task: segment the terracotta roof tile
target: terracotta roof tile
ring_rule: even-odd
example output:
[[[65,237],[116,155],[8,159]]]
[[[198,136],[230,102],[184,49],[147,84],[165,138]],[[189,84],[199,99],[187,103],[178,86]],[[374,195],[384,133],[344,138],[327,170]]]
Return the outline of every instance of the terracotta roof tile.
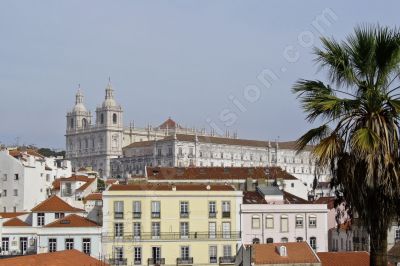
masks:
[[[3,218],[12,218],[26,214],[28,214],[28,212],[0,212],[0,216]]]
[[[84,184],[80,187],[76,190],[78,191],[82,191],[89,187],[95,180],[97,178],[92,178],[90,179]]]
[[[292,180],[297,180],[297,178],[291,175],[279,167],[225,167],[190,167],[186,168],[178,167],[147,167],[147,178],[150,180],[205,180],[222,180],[226,179],[231,180],[243,180],[248,178],[255,179],[269,179],[273,180],[277,179]]]
[[[336,197],[319,197],[318,199],[313,202],[316,204],[327,204],[328,209],[332,209],[334,208],[335,198]]]
[[[86,218],[79,216],[75,214],[70,214],[49,224],[48,224],[44,227],[100,227],[99,225],[92,221]]]
[[[369,253],[364,251],[360,251],[358,252],[318,252],[317,254],[321,261],[323,266],[344,266],[342,265],[351,266],[368,266],[370,265],[369,260]]]
[[[25,152],[29,155],[37,157],[43,158],[45,157],[36,151],[37,150],[32,149],[22,150],[16,149],[14,150],[9,150],[9,155],[13,156],[14,157],[21,157]]]
[[[84,198],[85,201],[96,200],[102,200],[102,193],[92,193],[90,194]]]
[[[73,207],[55,195],[54,195],[42,202],[36,206],[30,211],[35,212],[60,212],[58,211],[67,212],[81,212],[85,210]]]
[[[283,191],[283,194],[285,202],[291,204],[311,204],[314,202],[311,202],[297,196],[285,191]]]
[[[9,227],[16,226],[32,226],[27,223],[23,221],[16,217],[14,218],[13,218],[3,223],[3,226],[11,226]]]
[[[96,259],[83,253],[76,250],[66,250],[50,253],[46,253],[34,255],[21,256],[17,257],[1,259],[0,262],[0,266],[35,266],[39,265],[52,266],[66,266],[77,265],[109,266],[109,264]]]
[[[309,245],[305,242],[291,242],[287,243],[260,244],[252,245],[253,250],[252,255],[253,262],[257,265],[258,264],[282,264],[305,263],[319,263],[319,260]],[[287,250],[287,256],[280,256],[276,248],[280,246],[285,246]]]
[[[178,125],[175,121],[170,118],[169,117],[166,121],[161,124],[158,128],[161,129],[173,129],[178,128],[182,129],[182,127]]]
[[[175,187],[177,191],[208,191],[206,190],[215,191],[235,191],[235,187],[228,185],[224,185],[214,184],[210,185],[198,184],[178,184],[174,185],[163,183],[164,184],[150,183],[139,183],[135,184],[131,184],[125,185],[116,184],[112,185],[109,189],[111,191],[125,191],[136,190],[159,191],[166,191],[173,190],[173,187]],[[209,187],[209,189],[206,188]]]
[[[263,196],[261,195],[256,191],[245,191],[244,193],[243,200],[243,204],[267,204],[267,202]]]

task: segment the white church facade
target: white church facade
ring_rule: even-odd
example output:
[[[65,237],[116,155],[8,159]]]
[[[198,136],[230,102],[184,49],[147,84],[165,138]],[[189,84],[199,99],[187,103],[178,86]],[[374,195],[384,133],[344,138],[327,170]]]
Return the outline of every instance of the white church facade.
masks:
[[[200,130],[184,128],[171,119],[166,120],[162,125],[155,127],[137,128],[131,123],[129,127],[124,127],[123,120],[123,108],[115,101],[113,87],[108,83],[105,99],[101,106],[96,109],[96,118],[92,122],[92,114],[84,107],[83,94],[79,90],[76,96],[76,103],[72,111],[67,114],[66,149],[67,160],[71,160],[73,168],[91,167],[105,177],[125,177],[131,175],[142,175],[146,166],[181,167],[243,167],[278,166],[302,180],[309,188],[312,184],[316,170],[314,160],[309,149],[297,153],[295,142],[278,142],[238,139],[236,135],[230,136],[216,136],[213,131],[207,133],[204,129]],[[326,180],[326,173],[320,173],[321,180]]]

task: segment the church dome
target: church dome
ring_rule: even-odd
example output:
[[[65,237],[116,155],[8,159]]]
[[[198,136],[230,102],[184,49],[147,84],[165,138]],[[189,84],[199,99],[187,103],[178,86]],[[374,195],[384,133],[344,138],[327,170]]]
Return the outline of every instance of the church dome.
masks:
[[[78,89],[78,91],[76,95],[76,101],[75,105],[73,109],[73,112],[87,112],[87,110],[83,102],[83,97],[84,97],[80,89]]]
[[[111,82],[109,82],[107,87],[106,89],[106,93],[105,100],[103,102],[102,106],[103,108],[112,107],[116,107],[118,106],[116,101],[115,101],[113,93],[113,89],[111,85]]]

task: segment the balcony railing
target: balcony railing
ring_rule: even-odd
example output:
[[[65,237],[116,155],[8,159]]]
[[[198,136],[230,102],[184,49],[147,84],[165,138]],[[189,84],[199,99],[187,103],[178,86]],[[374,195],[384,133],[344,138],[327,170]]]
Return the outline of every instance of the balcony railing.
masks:
[[[141,265],[142,263],[143,262],[139,259],[134,259],[134,265]]]
[[[218,261],[216,256],[214,257],[209,257],[210,264],[211,263],[217,263]]]
[[[189,212],[180,212],[180,218],[188,218],[189,216]]]
[[[224,256],[219,258],[219,263],[222,264],[234,264],[235,262],[235,258],[236,260],[235,256]]]
[[[160,212],[152,212],[151,215],[152,218],[160,218],[161,214]]]
[[[217,214],[217,212],[209,212],[209,218],[216,218]]]
[[[230,212],[225,211],[223,212],[222,213],[222,218],[230,218],[231,216],[231,212],[229,211]]]
[[[112,258],[110,259],[109,260],[109,264],[115,266],[123,265],[127,265],[127,258]]]
[[[124,217],[124,213],[122,212],[114,212],[114,219],[123,219]]]
[[[164,265],[165,263],[165,258],[159,258],[157,259],[153,258],[149,258],[148,261],[148,265]]]
[[[72,190],[70,189],[63,189],[62,192],[62,197],[71,197],[72,195]]]
[[[189,257],[185,258],[177,258],[177,265],[192,265],[193,263],[193,257]]]
[[[140,236],[134,235],[132,233],[128,234],[126,233],[122,236],[116,237],[111,233],[101,235],[104,242],[133,242],[151,240],[167,241],[170,240],[180,240],[183,238],[181,232],[161,232],[159,235],[155,236],[155,234],[150,232],[142,232]],[[184,235],[184,239],[187,240],[241,240],[241,231],[233,231],[225,232],[219,231],[221,232],[190,232]]]
[[[133,218],[136,219],[140,219],[141,217],[141,212],[133,212]]]

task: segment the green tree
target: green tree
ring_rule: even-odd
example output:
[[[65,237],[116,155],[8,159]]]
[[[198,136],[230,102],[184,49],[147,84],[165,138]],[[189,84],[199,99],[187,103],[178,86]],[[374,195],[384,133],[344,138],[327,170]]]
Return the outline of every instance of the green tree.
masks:
[[[298,141],[300,151],[307,144],[314,144],[313,152],[318,162],[318,167],[330,169],[332,174],[331,185],[336,188],[337,196],[346,202],[351,210],[358,214],[360,220],[367,229],[370,236],[370,265],[387,265],[387,232],[390,225],[400,215],[399,138],[400,86],[399,82],[400,70],[400,30],[386,27],[363,25],[355,28],[354,32],[343,41],[339,42],[332,38],[321,38],[322,48],[315,48],[316,61],[323,70],[327,72],[329,79],[327,83],[317,80],[298,80],[292,90],[298,97],[310,123],[319,122],[321,125],[308,131]]]

